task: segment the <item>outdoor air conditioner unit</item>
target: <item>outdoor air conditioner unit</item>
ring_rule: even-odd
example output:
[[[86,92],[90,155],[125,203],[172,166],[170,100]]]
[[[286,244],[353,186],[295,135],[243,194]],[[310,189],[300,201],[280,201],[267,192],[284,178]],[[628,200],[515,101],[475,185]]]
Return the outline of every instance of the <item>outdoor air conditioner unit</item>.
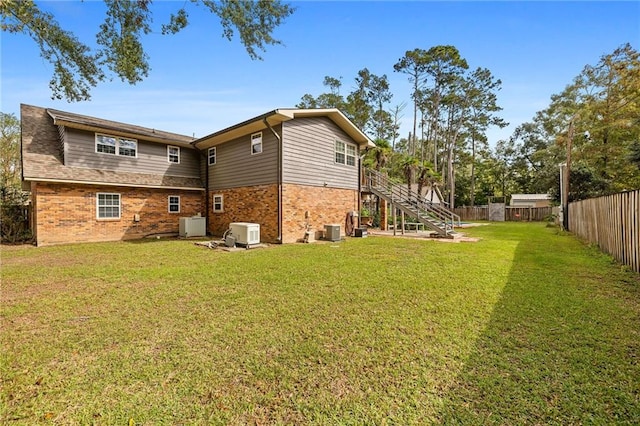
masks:
[[[236,222],[230,224],[231,234],[236,239],[236,243],[242,245],[246,246],[260,243],[260,225],[255,223]]]
[[[336,224],[328,224],[326,225],[325,226],[325,233],[324,238],[325,240],[334,241],[340,241],[340,225]]]
[[[206,217],[195,216],[193,217],[181,217],[179,221],[179,237],[201,237],[206,235]]]

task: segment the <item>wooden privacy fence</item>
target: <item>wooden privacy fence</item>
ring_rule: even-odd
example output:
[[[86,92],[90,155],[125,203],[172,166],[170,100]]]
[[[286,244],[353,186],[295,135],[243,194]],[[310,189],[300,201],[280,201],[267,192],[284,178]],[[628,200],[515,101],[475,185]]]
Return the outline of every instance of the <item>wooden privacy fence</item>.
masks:
[[[488,220],[488,206],[475,206],[473,207],[457,207],[453,209],[454,213],[460,216],[461,220],[465,221]]]
[[[637,190],[570,203],[568,211],[568,229],[581,238],[593,244],[597,244],[602,251],[610,254],[620,262],[630,266],[635,272],[640,272],[640,190]]]
[[[548,221],[552,214],[552,207],[517,207],[505,206],[505,221]],[[488,206],[476,206],[472,207],[458,207],[454,209],[454,213],[460,216],[461,220],[466,221],[489,220],[489,211]]]
[[[552,214],[552,207],[515,207],[507,206],[505,213],[505,221],[545,221],[549,220]]]

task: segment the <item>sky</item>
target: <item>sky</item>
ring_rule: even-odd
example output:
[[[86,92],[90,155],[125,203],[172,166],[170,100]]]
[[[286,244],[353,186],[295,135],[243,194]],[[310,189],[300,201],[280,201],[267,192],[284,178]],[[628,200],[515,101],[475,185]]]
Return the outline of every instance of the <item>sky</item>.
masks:
[[[48,84],[52,75],[52,66],[40,57],[37,45],[25,35],[0,34],[0,111],[18,116],[21,103],[62,110],[197,137],[201,137],[277,108],[294,107],[306,93],[316,96],[329,90],[322,85],[325,76],[341,78],[343,96],[352,91],[358,71],[366,67],[376,75],[387,75],[393,95],[388,109],[407,102],[401,121],[401,137],[406,137],[412,126],[411,86],[406,75],[394,72],[393,65],[408,51],[418,48],[426,50],[436,45],[454,45],[471,68],[486,68],[503,83],[498,95],[500,116],[510,124],[505,129],[491,128],[488,133],[490,145],[509,137],[517,125],[532,120],[536,112],[549,106],[551,95],[560,93],[586,65],[596,65],[601,57],[628,42],[636,49],[640,49],[640,2],[475,1],[471,2],[395,1],[289,1],[297,9],[273,34],[283,44],[267,47],[267,52],[259,52],[264,60],[252,60],[236,37],[230,42],[223,37],[219,21],[202,7],[183,0],[177,2],[156,0],[153,5],[155,29],[182,5],[187,7],[191,24],[178,35],[163,36],[157,32],[144,36],[144,46],[150,58],[151,71],[144,81],[133,86],[120,82],[117,77],[93,88],[91,100],[71,103],[52,99]],[[38,3],[43,9],[53,13],[60,24],[91,46],[100,23],[104,20],[104,4],[96,1],[47,1]]]

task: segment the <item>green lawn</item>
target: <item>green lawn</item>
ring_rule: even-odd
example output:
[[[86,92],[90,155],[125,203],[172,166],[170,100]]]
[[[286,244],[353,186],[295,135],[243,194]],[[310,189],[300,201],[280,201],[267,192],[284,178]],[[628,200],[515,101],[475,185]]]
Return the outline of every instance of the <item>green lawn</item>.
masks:
[[[0,421],[10,424],[400,424],[640,424],[640,278],[568,235],[540,224],[505,223],[465,230],[480,242],[455,244],[387,237],[354,238],[340,243],[296,244],[230,253],[202,248],[189,241],[157,240],[34,248],[2,247],[2,342]]]

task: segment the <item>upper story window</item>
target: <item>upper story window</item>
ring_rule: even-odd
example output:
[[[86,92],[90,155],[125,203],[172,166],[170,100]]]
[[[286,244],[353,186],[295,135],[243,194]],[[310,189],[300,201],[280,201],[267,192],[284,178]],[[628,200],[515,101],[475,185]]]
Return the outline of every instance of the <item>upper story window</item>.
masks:
[[[208,149],[208,165],[215,165],[216,163],[216,147],[213,147]]]
[[[262,152],[262,132],[258,132],[260,133],[255,133],[251,135],[251,154],[257,154]]]
[[[352,166],[356,166],[356,153],[357,151],[355,145],[347,144],[343,142],[335,140],[335,162],[341,164]]]
[[[167,146],[167,150],[168,162],[171,163],[179,164],[180,162],[180,147],[172,146]]]
[[[131,157],[137,157],[137,140],[115,136],[96,133],[96,152],[101,153]]]
[[[119,193],[97,193],[96,199],[97,209],[97,219],[120,219],[121,215],[121,198]]]

